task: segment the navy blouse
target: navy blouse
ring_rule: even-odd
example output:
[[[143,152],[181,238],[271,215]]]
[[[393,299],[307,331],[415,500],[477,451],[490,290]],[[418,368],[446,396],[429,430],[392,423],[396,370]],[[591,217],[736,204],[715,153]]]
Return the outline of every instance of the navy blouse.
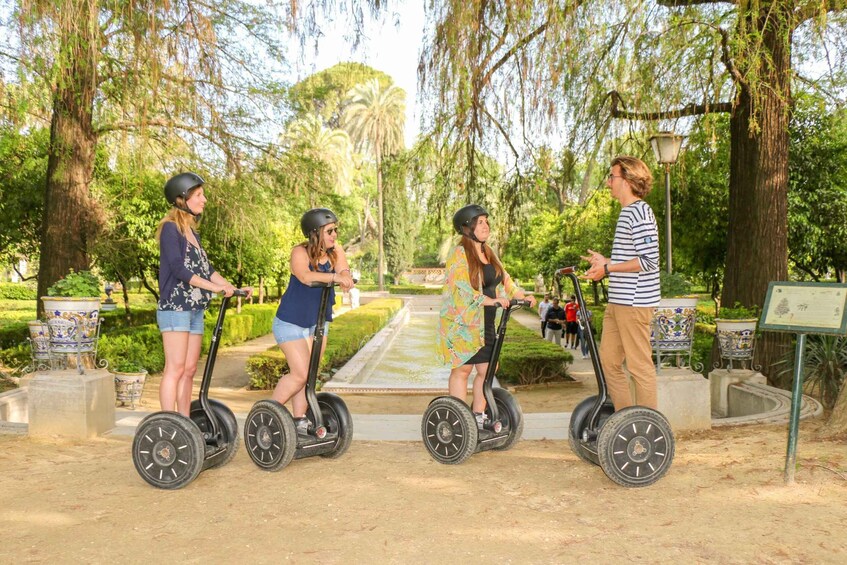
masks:
[[[186,237],[182,235],[174,222],[167,222],[163,227],[160,238],[159,295],[158,309],[163,310],[181,311],[206,310],[211,299],[212,293],[189,284],[191,277],[195,275],[208,280],[215,271],[200,243],[200,236],[194,232],[198,247],[189,243]]]

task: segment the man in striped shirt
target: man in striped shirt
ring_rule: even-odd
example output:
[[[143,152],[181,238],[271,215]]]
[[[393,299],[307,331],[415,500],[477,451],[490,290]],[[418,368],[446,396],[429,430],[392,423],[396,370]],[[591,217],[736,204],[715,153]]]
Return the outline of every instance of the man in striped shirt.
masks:
[[[600,280],[608,275],[609,302],[605,312],[599,356],[606,377],[608,391],[616,410],[636,404],[656,409],[656,374],[650,342],[650,326],[654,309],[660,301],[658,229],[652,209],[643,199],[652,189],[652,175],[648,167],[638,158],[627,156],[619,156],[613,160],[607,182],[613,197],[620,202],[622,209],[618,219],[610,258],[589,249],[587,257],[582,257],[592,265],[584,276],[591,280]],[[622,365],[624,360],[635,384],[636,399],[634,403]]]

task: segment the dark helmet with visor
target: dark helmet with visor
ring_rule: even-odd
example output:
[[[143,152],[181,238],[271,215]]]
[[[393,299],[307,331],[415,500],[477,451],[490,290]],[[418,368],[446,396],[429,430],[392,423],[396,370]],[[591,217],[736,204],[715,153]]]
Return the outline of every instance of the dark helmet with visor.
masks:
[[[304,236],[309,237],[310,233],[326,225],[333,223],[338,223],[337,216],[330,210],[326,208],[313,208],[302,215],[300,223]]]
[[[480,216],[484,216],[488,217],[489,213],[482,206],[475,204],[470,204],[458,210],[453,217],[453,225],[455,229],[459,234],[473,237],[472,231],[466,234],[464,228],[470,228],[474,219]]]
[[[167,181],[164,188],[164,193],[167,200],[171,205],[176,205],[176,201],[177,197],[182,197],[184,202],[187,198],[187,193],[193,188],[203,185],[205,182],[200,176],[192,172],[186,172],[174,176]]]

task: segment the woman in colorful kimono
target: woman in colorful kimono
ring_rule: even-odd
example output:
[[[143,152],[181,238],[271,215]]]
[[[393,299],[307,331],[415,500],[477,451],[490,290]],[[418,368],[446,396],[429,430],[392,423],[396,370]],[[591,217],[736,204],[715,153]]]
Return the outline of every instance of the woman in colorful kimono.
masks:
[[[485,244],[490,237],[489,214],[483,207],[473,204],[461,208],[453,217],[454,228],[463,238],[451,252],[446,262],[447,278],[444,288],[437,343],[439,358],[445,363],[450,363],[452,367],[449,379],[449,395],[466,401],[467,381],[472,369],[477,368],[473,383],[473,410],[479,429],[483,428],[487,419],[483,385],[495,337],[495,322],[497,306],[508,307],[510,298],[527,299],[534,306],[535,299],[516,286],[491,247]]]

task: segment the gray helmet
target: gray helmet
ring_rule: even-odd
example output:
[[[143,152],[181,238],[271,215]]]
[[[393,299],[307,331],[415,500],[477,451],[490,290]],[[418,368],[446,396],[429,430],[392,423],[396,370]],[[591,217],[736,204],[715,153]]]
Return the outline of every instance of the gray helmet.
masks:
[[[339,223],[336,215],[330,210],[326,208],[313,208],[302,215],[300,223],[304,236],[309,237],[311,232],[319,229],[323,226],[333,223]]]
[[[167,200],[171,205],[176,205],[176,197],[182,197],[184,201],[187,197],[188,191],[204,184],[204,180],[198,175],[192,172],[186,172],[174,176],[167,181],[164,188],[164,193]]]
[[[453,226],[458,233],[462,235],[466,235],[462,228],[470,227],[472,221],[479,216],[484,216],[488,217],[489,213],[481,206],[476,204],[470,204],[458,210],[453,217]]]

